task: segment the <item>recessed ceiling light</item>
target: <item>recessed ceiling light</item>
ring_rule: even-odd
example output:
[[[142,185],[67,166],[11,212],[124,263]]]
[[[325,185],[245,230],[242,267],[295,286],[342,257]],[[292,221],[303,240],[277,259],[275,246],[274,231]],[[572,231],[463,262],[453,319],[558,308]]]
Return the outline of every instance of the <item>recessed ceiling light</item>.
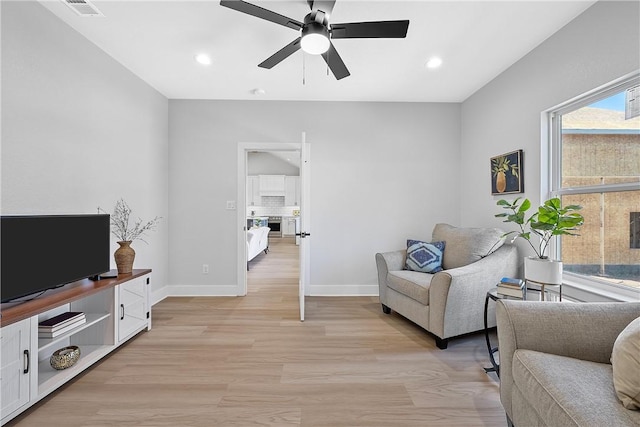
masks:
[[[205,54],[199,54],[195,56],[195,60],[199,63],[203,65],[210,65],[212,61],[209,55]]]
[[[426,64],[426,67],[430,69],[435,69],[441,66],[443,61],[442,60],[441,58],[437,57],[433,57],[429,59]]]

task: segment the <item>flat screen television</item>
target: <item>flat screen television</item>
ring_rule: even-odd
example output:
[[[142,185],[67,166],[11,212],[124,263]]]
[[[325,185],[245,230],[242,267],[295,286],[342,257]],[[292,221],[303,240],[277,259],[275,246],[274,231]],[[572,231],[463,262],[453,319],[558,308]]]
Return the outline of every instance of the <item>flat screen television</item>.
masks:
[[[46,215],[24,216],[0,216],[0,300],[4,303],[28,296],[72,282],[101,274],[110,270],[110,216],[106,214],[94,214],[90,215]]]

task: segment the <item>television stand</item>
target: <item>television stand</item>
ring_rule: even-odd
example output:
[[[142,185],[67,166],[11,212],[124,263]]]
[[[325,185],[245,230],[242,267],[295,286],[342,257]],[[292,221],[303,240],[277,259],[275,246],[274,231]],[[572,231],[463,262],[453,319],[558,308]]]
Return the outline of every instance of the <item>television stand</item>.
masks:
[[[0,363],[0,386],[2,397],[0,404],[1,424],[5,424],[110,353],[142,331],[151,329],[151,308],[149,302],[151,269],[135,270],[130,274],[94,281],[86,279],[51,290],[37,298],[0,309],[0,336],[2,340],[2,359]],[[53,338],[38,338],[38,323],[68,311],[85,312],[86,322]],[[49,361],[51,354],[57,350],[71,345],[80,347],[80,357],[76,364],[64,370],[56,370],[51,367]]]
[[[115,269],[104,273],[90,277],[89,279],[93,281],[97,281],[101,280],[114,278],[118,277],[118,273]]]

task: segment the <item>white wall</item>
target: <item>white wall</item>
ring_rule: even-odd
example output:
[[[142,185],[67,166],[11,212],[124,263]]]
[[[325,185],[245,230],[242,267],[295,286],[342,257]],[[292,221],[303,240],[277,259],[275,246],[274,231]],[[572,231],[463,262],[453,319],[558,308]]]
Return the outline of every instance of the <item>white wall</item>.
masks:
[[[462,138],[460,166],[463,184],[460,192],[462,224],[468,226],[507,226],[493,216],[499,211],[495,202],[501,198],[512,199],[519,195],[491,196],[490,157],[518,149],[524,149],[525,194],[519,196],[528,197],[535,206],[540,203],[541,127],[541,113],[561,103],[636,70],[640,69],[640,14],[638,2],[598,2],[464,102],[462,106]],[[520,250],[526,250],[526,246],[520,245]]]
[[[460,187],[459,143],[460,109],[459,104],[230,101],[171,100],[170,105],[170,170],[171,262],[170,281],[173,293],[221,294],[237,286],[237,227],[236,212],[225,210],[227,200],[235,200],[237,192],[237,146],[239,142],[298,142],[304,130],[311,145],[311,289],[314,294],[377,293],[377,283],[374,253],[406,247],[406,238],[430,239],[433,225],[438,222],[459,223],[460,203],[457,194]],[[202,264],[210,264],[210,275],[201,274]]]
[[[118,198],[123,197],[134,210],[134,214],[148,220],[157,215],[164,217],[157,231],[148,235],[148,246],[141,242],[133,243],[137,254],[134,268],[153,268],[153,291],[161,294],[168,277],[168,100],[127,70],[36,2],[2,2],[2,114],[1,209],[3,214],[34,214],[95,213],[98,206],[110,212]]]

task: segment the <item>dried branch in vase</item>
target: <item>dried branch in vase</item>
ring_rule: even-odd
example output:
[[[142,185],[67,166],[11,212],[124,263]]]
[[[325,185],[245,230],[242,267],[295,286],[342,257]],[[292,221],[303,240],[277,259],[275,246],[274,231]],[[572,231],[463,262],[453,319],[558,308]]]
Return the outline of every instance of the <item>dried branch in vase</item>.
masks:
[[[111,232],[120,241],[129,241],[140,240],[148,244],[142,237],[147,232],[155,229],[161,218],[157,216],[152,220],[145,222],[139,218],[134,222],[133,226],[130,226],[130,219],[132,210],[122,197],[116,204],[113,213],[110,217],[111,219]],[[98,208],[98,212],[103,213],[107,213],[99,207]]]

